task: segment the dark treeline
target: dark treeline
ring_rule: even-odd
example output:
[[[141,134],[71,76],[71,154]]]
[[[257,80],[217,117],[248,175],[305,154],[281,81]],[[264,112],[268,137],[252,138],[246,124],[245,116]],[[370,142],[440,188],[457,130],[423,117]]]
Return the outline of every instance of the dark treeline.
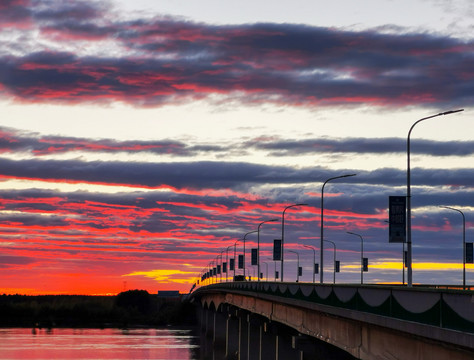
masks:
[[[155,295],[150,295],[146,290],[131,290],[112,296],[51,295],[37,296],[15,295],[0,295],[0,327],[38,327],[42,328],[59,327],[129,327],[138,326],[195,325],[195,311],[192,305],[179,299],[162,298]]]

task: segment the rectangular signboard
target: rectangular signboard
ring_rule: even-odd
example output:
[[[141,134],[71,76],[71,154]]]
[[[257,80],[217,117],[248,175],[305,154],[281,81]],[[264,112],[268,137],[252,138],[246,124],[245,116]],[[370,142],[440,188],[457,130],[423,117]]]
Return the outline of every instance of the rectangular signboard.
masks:
[[[466,257],[465,262],[468,263],[473,263],[474,259],[473,258],[473,244],[471,241],[470,243],[466,243]]]
[[[243,269],[244,267],[244,257],[241,253],[241,255],[238,255],[238,267],[239,269]]]
[[[389,196],[389,243],[402,243],[406,242],[406,196]]]
[[[223,262],[222,267],[222,271],[223,273],[227,273],[227,262]]]
[[[319,265],[320,264],[316,263],[314,265],[314,273],[317,274],[319,273]]]
[[[281,239],[274,239],[273,255],[273,259],[274,261],[279,260],[281,260]]]
[[[302,276],[302,267],[300,267],[302,266],[298,267],[298,276]]]
[[[275,279],[279,279],[279,271],[275,271]]]
[[[340,261],[337,261],[336,259],[335,266],[335,271],[336,273],[340,272]]]
[[[251,249],[251,265],[258,265],[257,253],[257,249],[255,248],[253,249]]]
[[[221,274],[221,265],[217,265],[217,274]]]
[[[363,272],[368,272],[368,258],[365,258],[364,256],[363,261]]]
[[[235,259],[233,258],[232,257],[229,261],[229,270],[232,271],[234,270],[235,263]]]

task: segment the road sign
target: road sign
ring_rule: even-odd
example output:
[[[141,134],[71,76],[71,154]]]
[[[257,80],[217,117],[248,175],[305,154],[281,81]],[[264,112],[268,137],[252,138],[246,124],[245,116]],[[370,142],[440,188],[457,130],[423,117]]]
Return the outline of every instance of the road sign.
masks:
[[[402,243],[406,242],[406,196],[389,196],[389,243]]]
[[[340,261],[337,261],[336,259],[335,266],[335,271],[336,273],[340,272]]]
[[[251,249],[251,265],[258,265],[257,253],[257,249],[255,248],[253,249]]]
[[[363,272],[368,272],[368,258],[363,258]]]
[[[244,257],[241,253],[241,255],[238,255],[238,267],[239,269],[243,269],[244,267]]]
[[[273,255],[273,259],[274,261],[279,260],[281,260],[281,239],[274,239]]]
[[[466,257],[465,262],[468,263],[473,263],[474,258],[473,255],[473,244],[471,241],[470,243],[466,243]]]
[[[229,270],[232,271],[235,269],[235,259],[233,258],[232,257],[229,261]]]

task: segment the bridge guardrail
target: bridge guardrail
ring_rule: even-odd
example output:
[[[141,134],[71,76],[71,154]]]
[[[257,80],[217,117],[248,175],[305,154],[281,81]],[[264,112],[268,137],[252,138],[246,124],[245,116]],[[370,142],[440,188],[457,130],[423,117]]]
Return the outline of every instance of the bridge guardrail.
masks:
[[[349,285],[309,284],[262,282],[234,282],[216,284],[205,286],[197,290],[211,289],[234,290],[245,292],[255,292],[313,303],[369,313],[453,330],[474,333],[474,291],[463,291],[436,289],[427,289],[415,287],[409,288],[390,286],[365,286]]]

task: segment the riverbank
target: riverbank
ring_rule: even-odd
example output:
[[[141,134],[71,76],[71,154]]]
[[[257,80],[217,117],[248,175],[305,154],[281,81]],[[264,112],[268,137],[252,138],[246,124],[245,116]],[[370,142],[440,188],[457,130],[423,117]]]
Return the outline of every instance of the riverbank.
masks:
[[[183,302],[178,298],[162,298],[142,290],[132,290],[113,296],[57,295],[32,296],[20,295],[0,295],[0,327],[29,327],[34,328],[73,327],[104,328],[109,327],[122,328],[143,326],[147,327],[181,325],[191,326],[195,325],[195,310],[191,304]]]

